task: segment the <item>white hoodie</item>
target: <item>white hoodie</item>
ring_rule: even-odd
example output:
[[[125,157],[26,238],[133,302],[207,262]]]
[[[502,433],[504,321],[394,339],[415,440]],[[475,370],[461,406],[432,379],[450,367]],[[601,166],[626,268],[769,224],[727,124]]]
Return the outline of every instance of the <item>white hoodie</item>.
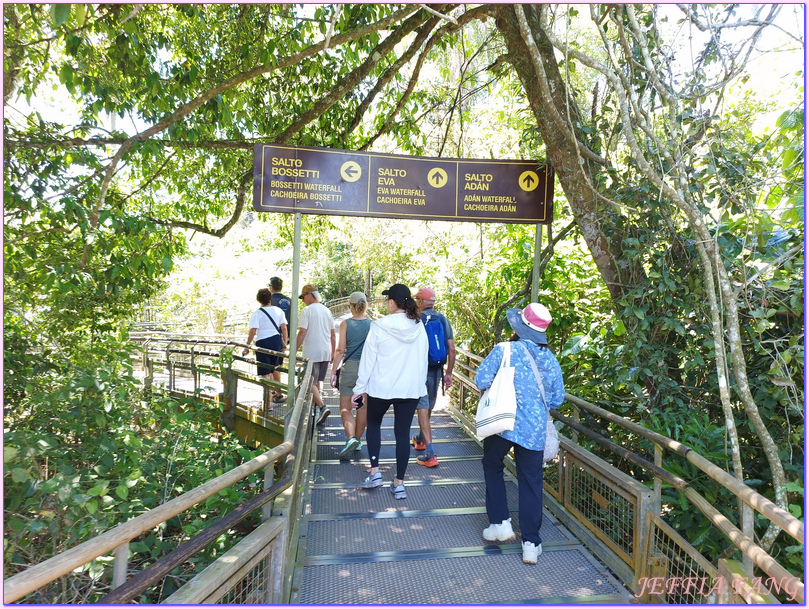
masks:
[[[353,391],[354,395],[365,393],[372,397],[384,399],[415,399],[427,394],[426,381],[428,362],[428,338],[423,324],[407,318],[406,313],[393,313],[373,322],[363,348],[359,366],[358,379]]]

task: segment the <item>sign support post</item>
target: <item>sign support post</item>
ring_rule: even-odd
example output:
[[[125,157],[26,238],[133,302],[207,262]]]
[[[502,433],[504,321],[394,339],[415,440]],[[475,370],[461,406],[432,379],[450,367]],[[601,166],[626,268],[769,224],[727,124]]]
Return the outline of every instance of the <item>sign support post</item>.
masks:
[[[533,271],[532,278],[531,302],[538,302],[539,275],[540,259],[541,255],[542,241],[542,233],[543,229],[542,224],[537,224],[536,228]]]
[[[301,229],[302,217],[301,213],[294,213],[294,237],[292,291],[290,295],[292,302],[290,314],[289,352],[288,363],[289,367],[288,380],[288,396],[294,396],[296,375],[297,345],[298,307],[298,297],[300,288],[299,281],[301,238]],[[291,413],[294,405],[290,403],[288,398],[287,405],[287,414]]]

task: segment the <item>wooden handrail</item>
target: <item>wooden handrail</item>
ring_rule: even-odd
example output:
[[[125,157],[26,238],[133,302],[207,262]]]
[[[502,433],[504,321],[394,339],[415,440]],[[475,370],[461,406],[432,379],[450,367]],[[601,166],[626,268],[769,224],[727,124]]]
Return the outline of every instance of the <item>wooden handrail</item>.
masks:
[[[241,465],[175,498],[168,502],[115,527],[85,542],[67,550],[4,580],[4,603],[11,603],[104,554],[110,552],[145,532],[201,502],[249,475],[268,466],[291,453],[296,448],[295,440],[306,401],[300,391],[284,431],[284,441],[279,445]],[[311,378],[311,366],[308,365],[300,387],[305,389],[307,380]]]
[[[759,493],[729,474],[689,447],[679,442],[601,408],[570,394],[565,394],[566,401],[614,423],[682,456],[751,507],[766,517],[798,541],[804,543],[805,528],[804,523]]]
[[[11,603],[57,578],[64,575],[125,543],[165,521],[181,513],[245,477],[269,465],[290,452],[294,447],[291,441],[285,440],[282,444],[192,490],[187,492],[164,504],[113,528],[98,536],[27,569],[9,578],[4,581],[4,603]]]

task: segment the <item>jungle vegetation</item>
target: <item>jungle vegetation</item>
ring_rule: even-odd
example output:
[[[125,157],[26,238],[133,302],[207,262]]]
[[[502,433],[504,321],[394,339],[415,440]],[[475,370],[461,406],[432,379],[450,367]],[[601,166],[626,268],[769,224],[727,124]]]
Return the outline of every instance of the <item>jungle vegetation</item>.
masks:
[[[756,86],[764,63],[803,51],[803,7],[782,5],[431,5],[131,4],[4,4],[4,471],[6,575],[42,560],[150,507],[149,502],[192,488],[211,473],[195,464],[205,454],[224,470],[253,453],[214,432],[193,404],[182,415],[166,401],[143,403],[131,371],[127,328],[148,302],[171,310],[172,273],[202,237],[228,240],[255,222],[267,226],[267,241],[243,245],[246,251],[281,250],[291,243],[291,217],[251,211],[253,145],[263,142],[459,158],[523,158],[552,163],[558,177],[554,220],[542,242],[539,295],[555,316],[551,334],[570,392],[686,443],[792,513],[803,519],[804,466],[804,113],[802,64],[783,78],[779,96],[760,96]],[[304,217],[304,244],[310,276],[331,298],[362,288],[368,272],[375,282],[433,283],[465,349],[484,354],[507,333],[505,309],[527,303],[532,279],[534,227],[518,225],[425,224],[417,247],[404,237],[414,222]],[[675,491],[667,491],[667,520],[709,558],[732,554],[727,541],[698,517]],[[796,575],[803,572],[804,549],[760,519],[740,524]],[[194,515],[130,549],[144,564],[176,539],[204,527],[203,515]],[[105,577],[99,563],[54,594],[48,602],[89,602],[88,581]],[[736,501],[698,485],[735,523],[740,519]],[[184,306],[206,299],[209,310],[216,297],[197,291],[182,294]],[[251,491],[248,483],[220,506],[226,512]],[[698,472],[668,459],[663,465],[689,479]]]

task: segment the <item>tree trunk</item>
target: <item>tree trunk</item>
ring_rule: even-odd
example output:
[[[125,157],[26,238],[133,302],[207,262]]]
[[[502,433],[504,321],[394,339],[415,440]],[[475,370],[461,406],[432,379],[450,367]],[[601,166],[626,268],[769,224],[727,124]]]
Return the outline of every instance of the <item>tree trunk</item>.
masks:
[[[600,199],[592,184],[593,162],[581,157],[581,145],[562,131],[553,117],[554,112],[566,116],[569,110],[574,122],[580,122],[580,111],[572,99],[568,100],[567,89],[558,68],[553,49],[540,25],[537,9],[534,5],[523,5],[530,30],[538,47],[545,75],[538,74],[531,60],[531,54],[522,36],[514,5],[498,5],[496,22],[508,49],[508,59],[522,83],[546,147],[549,162],[553,165],[581,232],[614,301],[623,297],[624,290],[646,277],[640,266],[618,265],[622,255],[623,235],[616,230],[616,223],[609,218],[616,212],[607,208],[609,204]]]

